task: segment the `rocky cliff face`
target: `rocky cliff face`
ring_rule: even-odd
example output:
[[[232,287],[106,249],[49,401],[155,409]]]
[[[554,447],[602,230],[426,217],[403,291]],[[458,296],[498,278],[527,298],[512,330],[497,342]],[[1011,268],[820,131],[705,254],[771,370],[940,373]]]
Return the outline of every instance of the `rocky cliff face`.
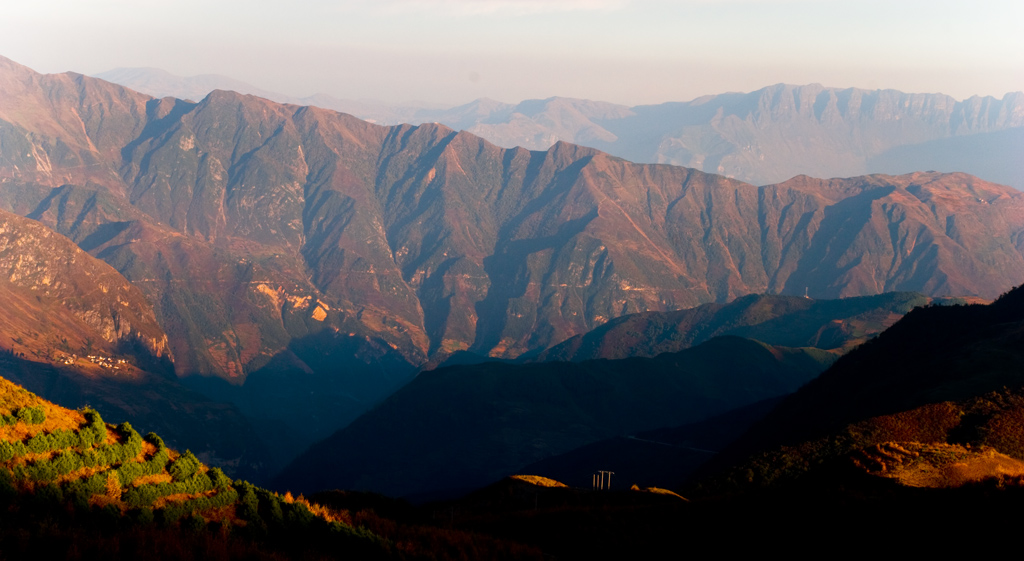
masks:
[[[0,298],[6,303],[3,336],[10,340],[4,347],[19,353],[28,352],[45,360],[57,360],[63,355],[82,352],[84,348],[113,352],[138,343],[154,358],[169,356],[168,339],[158,324],[152,308],[141,291],[127,281],[110,266],[84,252],[72,242],[34,221],[0,210]]]
[[[1024,199],[1019,192],[960,174],[927,173],[831,180],[798,177],[784,183],[760,187],[682,167],[633,164],[592,149],[559,142],[544,152],[500,148],[475,136],[438,125],[380,127],[331,111],[280,104],[228,92],[214,92],[199,103],[152,99],[102,81],[75,75],[41,76],[7,61],[0,75],[0,138],[4,201],[13,211],[40,219],[112,265],[146,294],[168,336],[180,373],[207,372],[237,381],[273,363],[308,372],[324,348],[347,348],[361,367],[366,399],[400,383],[408,373],[383,383],[375,369],[382,360],[414,366],[432,355],[463,349],[508,358],[553,344],[626,313],[677,309],[762,292],[838,297],[898,290],[993,297],[1024,277],[1019,235],[1024,226]],[[880,115],[886,107],[929,114],[936,102],[823,91],[777,96],[761,113],[794,105],[813,115],[812,100],[825,99],[818,119]]]

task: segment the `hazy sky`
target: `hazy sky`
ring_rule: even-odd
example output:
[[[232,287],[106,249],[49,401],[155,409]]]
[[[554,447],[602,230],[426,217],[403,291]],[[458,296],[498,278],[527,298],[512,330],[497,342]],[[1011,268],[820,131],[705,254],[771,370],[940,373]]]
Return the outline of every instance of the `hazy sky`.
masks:
[[[266,0],[0,0],[0,54],[42,72],[74,71],[92,74],[119,67],[154,66],[182,76],[211,73],[228,75],[266,89],[299,96],[322,92],[345,98],[456,104],[484,96],[508,102],[559,95],[634,104],[681,100],[727,91],[750,91],[774,83],[820,83],[835,87],[892,88],[910,92],[943,92],[958,98],[1024,90],[1024,0],[674,0],[459,0],[293,1],[288,3]]]

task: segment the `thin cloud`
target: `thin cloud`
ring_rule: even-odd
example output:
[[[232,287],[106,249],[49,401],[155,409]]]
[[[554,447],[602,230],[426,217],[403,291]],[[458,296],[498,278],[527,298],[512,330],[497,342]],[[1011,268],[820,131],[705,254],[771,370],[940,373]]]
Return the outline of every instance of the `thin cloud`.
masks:
[[[441,11],[455,15],[489,15],[493,14],[510,15],[525,15],[572,12],[613,11],[625,7],[629,2],[625,0],[387,0],[377,4],[391,13],[419,11]]]

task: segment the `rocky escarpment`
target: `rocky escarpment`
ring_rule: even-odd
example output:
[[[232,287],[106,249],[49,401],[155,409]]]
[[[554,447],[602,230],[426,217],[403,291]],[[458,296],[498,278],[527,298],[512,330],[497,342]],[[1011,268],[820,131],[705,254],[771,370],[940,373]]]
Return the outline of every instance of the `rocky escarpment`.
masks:
[[[157,322],[154,311],[140,290],[128,282],[113,268],[85,252],[72,242],[35,221],[0,210],[0,298],[7,302],[3,337],[21,342],[7,348],[21,352],[30,347],[34,354],[43,352],[47,358],[56,359],[59,354],[79,353],[87,347],[113,351],[139,344],[154,358],[169,357],[168,339]],[[25,338],[35,339],[36,345],[30,345]]]

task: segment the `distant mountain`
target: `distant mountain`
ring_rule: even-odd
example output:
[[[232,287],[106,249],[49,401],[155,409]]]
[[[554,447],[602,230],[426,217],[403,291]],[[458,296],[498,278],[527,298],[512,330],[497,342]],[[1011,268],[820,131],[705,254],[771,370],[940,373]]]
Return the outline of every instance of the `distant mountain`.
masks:
[[[202,100],[214,90],[225,90],[263,98],[280,103],[314,106],[350,114],[381,125],[396,125],[404,123],[419,123],[431,121],[429,117],[433,109],[418,105],[397,106],[373,102],[341,99],[325,94],[316,94],[304,97],[298,97],[263,89],[248,83],[223,75],[209,74],[186,77],[177,76],[158,68],[116,68],[93,76],[157,98],[168,97],[194,101]],[[422,119],[416,116],[424,112]]]
[[[544,349],[627,313],[676,310],[759,292],[828,298],[915,290],[930,296],[995,296],[1024,277],[1024,194],[965,175],[929,173],[822,180],[802,176],[763,188],[684,167],[634,164],[589,148],[559,142],[545,152],[499,148],[476,136],[437,125],[382,127],[328,110],[290,105],[219,90],[197,102],[151,97],[101,80],[76,74],[42,75],[2,58],[0,75],[0,207],[43,223],[109,264],[144,294],[168,340],[176,374],[207,395],[235,402],[245,413],[298,448],[330,434],[412,379],[419,366],[461,350],[505,359]]]
[[[425,372],[364,416],[299,457],[277,480],[276,486],[305,492],[330,488],[369,490],[395,496],[430,493],[456,494],[491,482],[537,460],[605,438],[694,421],[744,405],[791,392],[824,369],[835,357],[818,349],[788,349],[734,337],[720,337],[688,350],[652,358],[518,365],[495,363],[451,367]]]
[[[776,183],[797,175],[843,177],[873,173],[894,174],[925,170],[968,173],[1024,190],[1024,167],[1019,165],[1024,127],[1024,92],[1009,93],[1001,99],[973,97],[961,102],[943,94],[910,94],[892,90],[831,89],[816,84],[800,86],[779,84],[748,93],[732,93],[705,96],[691,101],[632,107],[565,98],[526,101],[514,106],[494,106],[491,111],[478,114],[476,123],[455,117],[465,115],[464,108],[453,108],[448,115],[434,116],[436,121],[472,132],[500,146],[545,149],[558,140],[591,146],[635,162],[666,163],[691,167],[757,184]]]
[[[912,308],[940,301],[915,293],[887,293],[875,296],[853,297],[835,300],[817,300],[796,296],[766,295],[750,295],[741,297],[726,304],[711,303],[684,310],[631,314],[617,318],[589,332],[575,336],[538,354],[535,361],[561,360],[578,361],[599,358],[613,359],[634,356],[655,356],[661,353],[678,351],[720,335],[737,335],[773,344],[794,347],[813,347],[844,352],[886,329]]]
[[[339,100],[327,95],[296,98],[270,92],[221,76],[174,77],[158,69],[117,69],[96,76],[148,94],[198,100],[214,89],[232,90],[281,102],[320,106],[383,124],[435,122],[480,136],[499,146],[545,150],[560,141],[590,146],[634,162],[682,165],[760,185],[779,182],[797,175],[844,177],[874,173],[901,174],[926,170],[969,173],[990,181],[1024,189],[1024,167],[1019,163],[1024,151],[1024,92],[1009,93],[1001,99],[975,96],[961,102],[942,94],[910,94],[897,91],[828,88],[815,84],[799,86],[779,83],[753,92],[709,95],[691,101],[632,107],[590,100],[554,97],[512,104],[483,99],[448,109],[399,107]]]

